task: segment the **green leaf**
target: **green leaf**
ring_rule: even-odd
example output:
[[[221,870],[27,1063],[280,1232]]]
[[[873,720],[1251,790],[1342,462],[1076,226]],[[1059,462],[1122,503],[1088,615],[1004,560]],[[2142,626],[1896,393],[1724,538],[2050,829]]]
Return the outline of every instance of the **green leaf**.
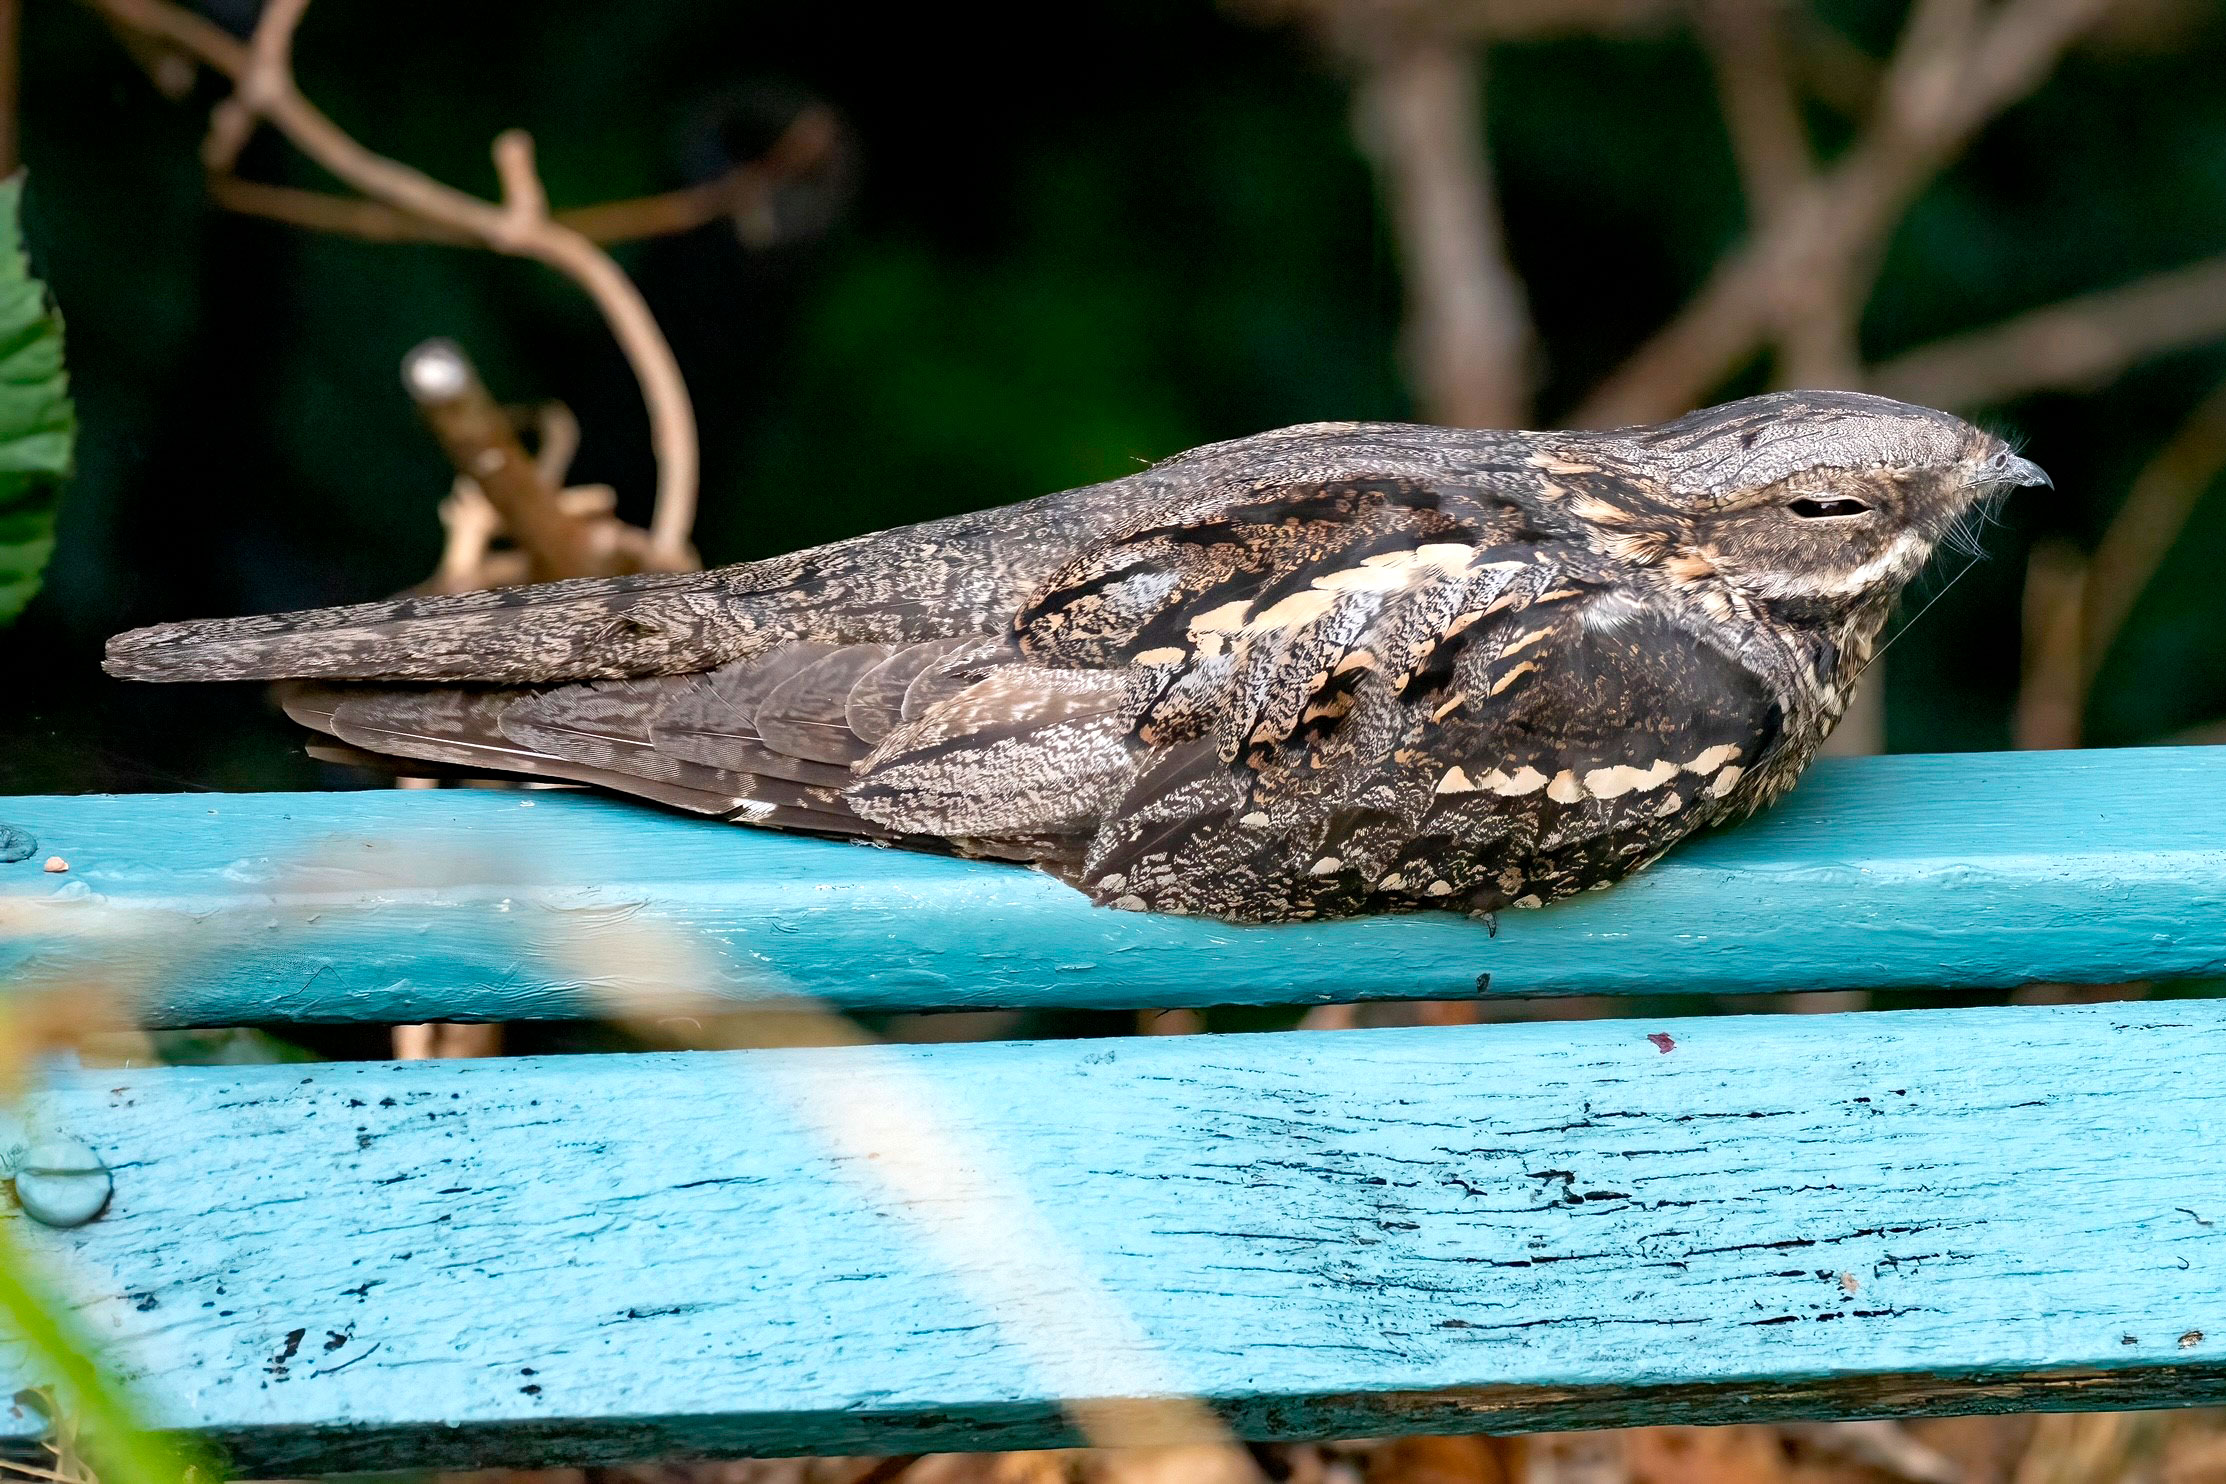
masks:
[[[82,1422],[85,1436],[70,1446],[83,1448],[96,1464],[101,1484],[211,1484],[222,1477],[211,1459],[197,1456],[174,1441],[149,1431],[136,1414],[131,1398],[95,1362],[92,1338],[81,1327],[74,1308],[34,1265],[28,1252],[9,1228],[23,1223],[0,1224],[0,1331],[19,1343],[44,1373],[57,1383],[43,1400],[66,1415],[55,1419],[66,1439]]]
[[[31,277],[22,245],[19,213],[24,177],[20,172],[0,183],[0,626],[12,621],[34,596],[54,544],[54,524],[60,489],[71,471],[76,424],[63,363],[63,326],[43,283]]]

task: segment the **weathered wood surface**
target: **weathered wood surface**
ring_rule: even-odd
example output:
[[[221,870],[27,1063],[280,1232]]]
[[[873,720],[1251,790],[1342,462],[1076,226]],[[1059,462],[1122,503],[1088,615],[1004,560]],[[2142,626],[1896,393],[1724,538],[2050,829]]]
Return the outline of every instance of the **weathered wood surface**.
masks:
[[[2226,747],[1879,759],[1824,764],[1768,817],[1691,844],[1633,883],[1536,913],[1505,913],[1497,931],[1448,915],[1253,929],[1098,909],[1058,882],[1022,869],[765,834],[574,795],[475,791],[2,799],[0,819],[40,839],[31,858],[0,868],[0,984],[96,982],[138,991],[150,1024],[565,1017],[682,993],[749,1001],[810,996],[852,1007],[1189,1005],[1524,992],[1752,991],[1881,986],[1998,987],[2034,981],[2108,982],[2226,973]],[[48,854],[68,861],[67,875],[39,869]]]
[[[367,1467],[725,1452],[978,1449],[1197,1431],[1204,1413],[1111,1404],[1187,1395],[1249,1437],[2226,1401],[2226,1003],[2187,1001],[2062,1008],[1547,1024],[1396,1031],[81,1073],[46,1097],[40,1116],[92,1142],[116,1170],[112,1209],[84,1229],[17,1231],[63,1265],[158,1419],[231,1445],[246,1476]]]

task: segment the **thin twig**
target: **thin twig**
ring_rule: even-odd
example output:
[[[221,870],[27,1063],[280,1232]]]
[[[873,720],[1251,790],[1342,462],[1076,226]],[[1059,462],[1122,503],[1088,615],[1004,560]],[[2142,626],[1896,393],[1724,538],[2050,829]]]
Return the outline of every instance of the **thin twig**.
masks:
[[[863,1468],[849,1484],[892,1484],[924,1455],[920,1454],[901,1454],[881,1458]]]
[[[1883,65],[1829,22],[1811,5],[1794,7],[1789,42],[1794,66],[1804,95],[1849,120],[1859,122],[1871,114],[1883,74]]]
[[[553,211],[553,221],[603,245],[692,231],[721,219],[739,220],[757,208],[776,187],[821,167],[833,155],[838,131],[831,111],[815,107],[800,114],[766,154],[701,184],[650,196]],[[212,199],[228,210],[307,229],[382,243],[418,242],[463,246],[481,245],[474,234],[371,200],[243,179],[226,171],[211,171],[207,180]]]
[[[494,402],[460,348],[447,340],[434,340],[414,348],[403,362],[403,382],[459,474],[473,480],[528,558],[528,581],[607,574],[608,551],[598,550],[587,524],[570,516],[559,506],[557,485],[545,479],[537,462],[528,456],[508,417]]]
[[[694,413],[676,360],[640,293],[615,262],[589,238],[549,217],[532,167],[530,139],[514,130],[497,143],[498,166],[504,170],[507,200],[498,205],[455,189],[359,145],[301,94],[292,75],[289,42],[308,0],[269,0],[250,47],[168,0],[86,0],[114,23],[168,41],[233,80],[236,93],[214,114],[205,155],[214,170],[228,170],[245,138],[239,118],[269,123],[323,169],[372,200],[452,231],[502,253],[538,261],[572,278],[595,302],[633,368],[648,410],[658,470],[657,502],[650,535],[657,565],[683,566],[698,490],[698,451]]]
[[[2091,388],[2150,356],[2226,338],[2226,255],[2028,312],[2003,323],[1919,347],[1873,369],[1870,388],[1895,398],[1947,408],[1993,406],[2036,391]]]
[[[1767,231],[1783,219],[1813,184],[1816,171],[1784,33],[1785,0],[1704,0],[1696,12],[1697,27],[1712,65],[1753,229]],[[1858,292],[1848,273],[1818,272],[1795,284],[1773,306],[1773,337],[1778,349],[1777,382],[1794,386],[1852,386],[1862,379],[1857,338]]]
[[[2226,468],[2226,384],[2219,385],[2201,402],[2185,423],[2141,471],[2095,549],[2086,586],[2080,655],[2082,690],[2089,689],[2136,602],[2162,564],[2198,503]]]
[[[534,411],[536,434],[534,460],[537,471],[548,488],[562,490],[573,459],[579,448],[580,430],[577,418],[566,405],[560,402],[551,401],[540,404]]]
[[[2201,499],[2226,470],[2226,382],[2214,389],[2136,478],[2091,556],[2083,562],[2052,547],[2035,549],[2025,605],[2026,661],[2015,716],[2015,738],[2020,747],[2072,747],[2080,744],[2087,702],[2110,650]]]
[[[1886,237],[1912,199],[1986,121],[2037,86],[2066,46],[2102,16],[2113,0],[2005,0],[1980,18],[1975,0],[1920,0],[1888,69],[1877,114],[1856,143],[1779,217],[1720,263],[1688,305],[1594,392],[1572,417],[1579,426],[1648,422],[1689,409],[1757,350],[1789,301],[1799,301],[1820,278],[1854,301],[1865,297]]]
[[[1363,138],[1397,229],[1407,294],[1406,347],[1425,416],[1448,426],[1518,427],[1529,420],[1532,329],[1521,283],[1508,260],[1493,191],[1479,95],[1482,61],[1471,45],[1422,37],[1370,48],[1357,100]]]
[[[0,176],[13,175],[20,163],[18,114],[20,99],[21,23],[21,0],[0,0]]]
[[[1629,35],[1668,30],[1678,17],[1683,0],[1230,0],[1231,7],[1264,24],[1302,19],[1342,42],[1366,36],[1429,34],[1466,42],[1527,41],[1574,35]]]
[[[2012,743],[2020,749],[2045,750],[2079,747],[2086,699],[2080,664],[2082,608],[2089,575],[2088,559],[2067,541],[2043,540],[2029,552],[2021,605],[2022,660],[2020,685],[2011,716]]]
[[[1922,1442],[1900,1424],[1883,1419],[1830,1423],[1787,1423],[1778,1425],[1781,1437],[1815,1454],[1842,1459],[1909,1484],[1967,1484],[1970,1474],[1953,1459]]]
[[[1703,0],[1695,12],[1696,26],[1714,73],[1726,128],[1751,216],[1759,224],[1781,215],[1813,176],[1813,160],[1782,32],[1784,0]]]

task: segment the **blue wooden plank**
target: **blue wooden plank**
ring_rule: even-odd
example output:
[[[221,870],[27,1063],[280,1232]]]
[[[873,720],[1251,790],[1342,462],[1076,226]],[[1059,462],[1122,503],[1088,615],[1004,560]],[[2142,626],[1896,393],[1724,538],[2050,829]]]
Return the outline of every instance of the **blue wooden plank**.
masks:
[[[0,982],[93,982],[138,987],[152,1024],[568,1016],[683,992],[748,1002],[805,995],[855,1007],[1188,1005],[1533,992],[1730,991],[2111,981],[2226,974],[2226,747],[2099,752],[1883,758],[1821,764],[1784,804],[1757,822],[1692,843],[1636,882],[1538,912],[1504,914],[1497,935],[1448,914],[1255,929],[1097,909],[1060,883],[1021,869],[765,834],[577,795],[476,791],[0,800],[0,819],[41,839],[32,859],[0,869]],[[47,854],[67,859],[67,875],[41,872]]]
[[[909,1451],[1196,1435],[1215,1417],[1253,1437],[2226,1401],[2226,1002],[1528,1025],[1401,1031],[77,1073],[41,1099],[36,1117],[93,1144],[116,1172],[109,1212],[77,1231],[17,1230],[59,1267],[157,1421],[227,1444],[247,1477],[348,1468],[614,1458],[664,1452]],[[0,1392],[40,1378],[0,1356]]]

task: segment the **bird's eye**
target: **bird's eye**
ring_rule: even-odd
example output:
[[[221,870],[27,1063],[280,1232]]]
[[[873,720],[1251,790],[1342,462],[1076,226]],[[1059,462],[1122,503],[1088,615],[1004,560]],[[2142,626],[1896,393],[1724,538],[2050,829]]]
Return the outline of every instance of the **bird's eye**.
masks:
[[[1865,513],[1871,508],[1860,500],[1842,497],[1823,498],[1803,495],[1790,501],[1787,508],[1798,516],[1809,519],[1849,517]]]

